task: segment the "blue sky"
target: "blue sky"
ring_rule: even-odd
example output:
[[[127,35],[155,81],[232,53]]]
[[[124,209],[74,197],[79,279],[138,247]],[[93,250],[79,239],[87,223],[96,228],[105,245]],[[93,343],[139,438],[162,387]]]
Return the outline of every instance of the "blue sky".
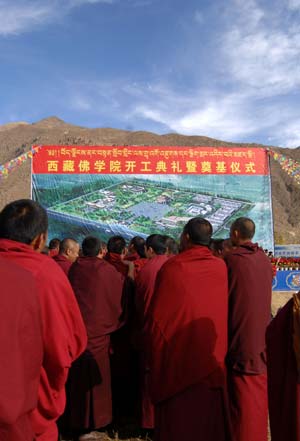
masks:
[[[222,0],[209,1],[191,0],[0,0],[0,124],[16,121],[34,122],[48,116],[55,115],[70,123],[90,127],[110,127],[124,129],[153,131],[160,134],[174,132],[190,135],[202,135],[233,142],[246,142],[295,147],[300,145],[300,0]]]

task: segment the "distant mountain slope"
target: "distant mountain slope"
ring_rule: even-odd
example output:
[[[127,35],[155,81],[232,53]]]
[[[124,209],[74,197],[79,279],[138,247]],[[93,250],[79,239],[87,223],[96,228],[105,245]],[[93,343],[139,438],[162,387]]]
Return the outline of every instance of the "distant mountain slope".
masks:
[[[153,133],[141,131],[136,132],[107,128],[90,129],[69,124],[54,116],[32,124],[23,122],[7,124],[0,126],[0,164],[12,159],[22,153],[28,151],[33,144],[64,145],[148,145],[161,146],[165,145],[174,146],[249,146],[249,144],[237,143],[231,143],[202,136],[186,136],[172,133],[164,135],[158,135]],[[298,226],[300,222],[300,188],[280,167],[272,158],[271,160],[272,193],[273,203],[275,238],[277,242],[286,243],[295,243],[300,242],[300,230]],[[1,182],[0,209],[8,202],[15,199],[30,196],[30,166],[29,162],[21,166]],[[278,148],[277,150],[296,160],[300,161],[300,148],[294,149],[284,149]],[[264,147],[265,146],[250,144],[250,146]]]

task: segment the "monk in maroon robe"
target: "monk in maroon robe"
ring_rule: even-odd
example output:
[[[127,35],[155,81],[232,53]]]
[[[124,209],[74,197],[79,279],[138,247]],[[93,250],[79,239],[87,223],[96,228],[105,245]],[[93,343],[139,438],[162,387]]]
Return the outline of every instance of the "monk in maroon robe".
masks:
[[[136,307],[136,320],[137,328],[135,334],[138,340],[137,344],[139,348],[140,376],[141,424],[141,428],[154,429],[154,407],[151,401],[149,390],[149,363],[147,363],[145,345],[142,336],[142,330],[154,290],[157,273],[168,259],[166,242],[164,236],[157,234],[153,234],[147,238],[145,245],[148,261],[137,276],[136,283],[135,303]]]
[[[282,308],[268,326],[266,335],[267,347],[268,383],[269,412],[272,441],[300,441],[300,294],[298,293]]]
[[[130,241],[128,248],[128,252],[125,257],[125,260],[134,262],[134,276],[136,279],[136,277],[140,271],[147,262],[147,259],[145,253],[145,239],[139,236],[134,236]]]
[[[78,242],[71,238],[64,238],[60,243],[59,249],[59,253],[57,255],[53,256],[53,260],[58,264],[65,273],[67,275],[68,275],[71,265],[75,262],[79,255],[80,246],[79,246]]]
[[[39,300],[35,283],[31,274],[0,256],[0,274],[1,286],[0,307],[1,315],[0,338],[0,441],[33,441],[34,433],[29,414],[37,407],[38,388],[43,355],[42,324]]]
[[[129,301],[127,305],[127,323],[119,330],[112,334],[111,339],[112,352],[111,361],[112,383],[114,411],[115,418],[126,416],[132,416],[134,404],[134,396],[137,392],[135,383],[137,375],[137,362],[133,347],[131,342],[133,309],[133,302]],[[112,236],[107,243],[107,253],[105,257],[106,261],[113,265],[117,271],[121,273],[127,279],[128,285],[127,289],[129,297],[133,298],[133,291],[131,282],[135,276],[135,271],[134,262],[125,259],[127,252],[125,239],[121,236]]]
[[[83,432],[101,428],[112,422],[111,382],[109,353],[111,333],[120,327],[120,319],[122,312],[122,298],[124,278],[115,268],[104,260],[100,241],[97,237],[88,236],[82,243],[82,255],[72,266],[69,273],[69,278],[74,290],[88,334],[88,342],[87,349],[73,365],[71,369],[67,387],[68,397],[65,417],[72,432]]]
[[[57,441],[57,433],[56,420],[63,412],[65,405],[65,385],[70,365],[80,354],[85,349],[87,341],[86,332],[79,308],[69,281],[54,261],[49,257],[40,253],[46,241],[48,222],[46,211],[36,202],[26,199],[13,202],[7,205],[0,214],[0,255],[28,270],[34,277],[38,292],[41,310],[43,329],[43,346],[44,354],[40,377],[37,406],[31,414],[31,421],[37,441]]]
[[[60,239],[56,238],[54,238],[50,240],[48,250],[48,254],[50,257],[54,257],[55,256],[59,253]]]
[[[225,357],[227,350],[227,321],[228,299],[227,273],[224,261],[212,255],[208,247],[212,232],[212,225],[203,218],[193,218],[186,225],[182,234],[181,245],[182,252],[168,260],[159,271],[153,296],[148,310],[145,327],[150,349],[150,390],[155,409],[155,441],[177,441],[187,440],[224,441],[230,440],[230,428],[226,395],[226,382]]]
[[[128,265],[124,264],[124,259],[126,255],[126,244],[125,239],[121,236],[114,236],[109,239],[107,246],[107,252],[104,258],[111,264],[125,277],[128,275]]]
[[[255,233],[255,223],[249,218],[239,218],[231,226],[231,240],[234,247],[230,253],[224,256],[228,267],[229,287],[229,315],[228,322],[229,336],[227,361],[228,373],[228,383],[232,424],[235,432],[235,436],[238,441],[267,441],[267,423],[268,415],[267,392],[266,355],[265,332],[270,319],[271,311],[272,276],[272,268],[269,260],[262,249],[250,241]]]

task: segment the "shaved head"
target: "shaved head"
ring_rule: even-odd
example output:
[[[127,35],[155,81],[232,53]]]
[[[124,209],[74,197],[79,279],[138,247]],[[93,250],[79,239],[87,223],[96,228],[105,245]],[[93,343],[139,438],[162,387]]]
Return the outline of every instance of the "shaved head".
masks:
[[[79,254],[79,250],[80,248],[79,244],[75,239],[71,238],[64,238],[60,243],[59,254],[63,255],[71,261],[74,262],[77,258]]]
[[[255,223],[249,218],[243,217],[239,217],[241,218],[236,219],[231,226],[231,239],[235,245],[236,244],[242,242],[249,241],[254,237],[255,231]]]

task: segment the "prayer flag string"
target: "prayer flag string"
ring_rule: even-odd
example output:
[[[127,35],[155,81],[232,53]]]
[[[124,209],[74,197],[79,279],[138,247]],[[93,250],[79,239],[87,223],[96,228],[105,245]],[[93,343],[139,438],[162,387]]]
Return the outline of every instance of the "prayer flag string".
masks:
[[[293,178],[298,185],[300,185],[300,162],[297,161],[273,150],[269,150],[269,153],[272,158],[277,162],[278,162],[281,167],[287,174]]]
[[[34,146],[36,147],[32,147],[29,151],[24,153],[13,159],[1,165],[0,166],[0,180],[7,177],[11,171],[12,171],[21,165],[29,159],[31,159],[35,153],[36,154],[42,147],[40,146]]]

